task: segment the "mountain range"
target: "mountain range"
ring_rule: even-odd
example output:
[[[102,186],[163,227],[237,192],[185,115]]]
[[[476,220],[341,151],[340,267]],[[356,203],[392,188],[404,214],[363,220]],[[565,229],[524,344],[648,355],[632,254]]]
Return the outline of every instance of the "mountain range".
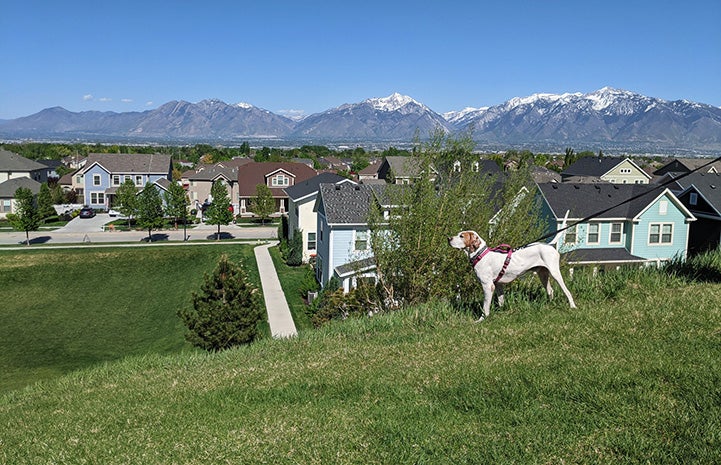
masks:
[[[651,152],[677,152],[707,154],[721,150],[721,108],[685,100],[669,101],[607,87],[591,93],[537,94],[526,97],[517,97],[497,106],[465,109],[441,115],[410,97],[396,93],[384,98],[371,98],[358,103],[346,104],[296,121],[246,103],[231,105],[215,99],[191,103],[184,101],[171,101],[155,109],[142,112],[71,112],[60,107],[49,108],[32,115],[11,120],[0,121],[0,138],[105,141],[207,142],[230,143],[241,141],[282,141],[290,143],[411,143],[417,135],[423,138],[439,128],[450,133],[469,131],[481,147],[526,147],[538,150],[559,149],[569,146]]]

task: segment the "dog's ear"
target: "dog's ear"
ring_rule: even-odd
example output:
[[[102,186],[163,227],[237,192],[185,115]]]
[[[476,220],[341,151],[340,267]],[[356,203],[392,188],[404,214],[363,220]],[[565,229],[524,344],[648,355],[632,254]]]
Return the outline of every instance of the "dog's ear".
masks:
[[[470,237],[471,241],[470,242],[472,251],[478,250],[481,246],[481,238],[474,232],[469,232]]]

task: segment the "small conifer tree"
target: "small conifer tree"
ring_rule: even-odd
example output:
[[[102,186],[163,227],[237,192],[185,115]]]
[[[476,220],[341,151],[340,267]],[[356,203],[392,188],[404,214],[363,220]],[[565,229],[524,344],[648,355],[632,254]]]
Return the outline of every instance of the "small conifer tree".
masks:
[[[258,324],[261,320],[263,307],[258,290],[249,282],[246,271],[241,265],[231,262],[226,255],[222,255],[213,273],[205,276],[200,292],[192,294],[193,310],[181,309],[178,314],[188,328],[186,339],[194,345],[209,351],[219,351],[238,345],[250,343],[258,336]]]

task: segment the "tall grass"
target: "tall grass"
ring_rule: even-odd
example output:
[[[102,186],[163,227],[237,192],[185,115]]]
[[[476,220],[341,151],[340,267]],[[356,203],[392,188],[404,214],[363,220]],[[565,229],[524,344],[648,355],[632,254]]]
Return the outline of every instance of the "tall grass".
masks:
[[[483,324],[473,324],[473,316],[441,301],[380,316],[333,323],[290,340],[267,340],[218,354],[144,355],[74,373],[0,397],[0,463],[177,463],[190,464],[223,463],[377,463],[720,463],[721,453],[721,283],[699,282],[657,271],[624,270],[592,277],[577,273],[568,283],[580,308],[571,310],[561,295],[551,301],[540,295],[536,282],[523,282],[507,291],[508,306],[495,310]]]

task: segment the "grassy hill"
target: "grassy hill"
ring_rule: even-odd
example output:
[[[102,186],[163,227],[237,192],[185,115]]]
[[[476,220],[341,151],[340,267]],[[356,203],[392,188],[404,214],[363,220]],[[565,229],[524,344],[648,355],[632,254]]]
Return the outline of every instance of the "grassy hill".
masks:
[[[204,464],[213,463],[453,463],[721,463],[721,284],[653,273],[623,272],[594,277],[579,275],[568,282],[580,308],[571,311],[560,297],[552,302],[538,297],[537,285],[520,285],[507,294],[508,306],[480,325],[471,316],[442,303],[332,325],[289,340],[263,340],[253,345],[216,354],[192,352],[137,356],[83,370],[0,397],[0,463]]]
[[[189,349],[183,338],[185,329],[175,312],[181,307],[191,306],[190,293],[199,289],[204,273],[212,271],[221,253],[248,264],[247,269],[252,280],[260,287],[252,247],[244,245],[216,245],[126,248],[42,249],[23,251],[0,251],[0,278],[1,282],[0,325],[0,393],[32,383],[39,379],[47,379],[95,364],[146,353],[173,353]]]

